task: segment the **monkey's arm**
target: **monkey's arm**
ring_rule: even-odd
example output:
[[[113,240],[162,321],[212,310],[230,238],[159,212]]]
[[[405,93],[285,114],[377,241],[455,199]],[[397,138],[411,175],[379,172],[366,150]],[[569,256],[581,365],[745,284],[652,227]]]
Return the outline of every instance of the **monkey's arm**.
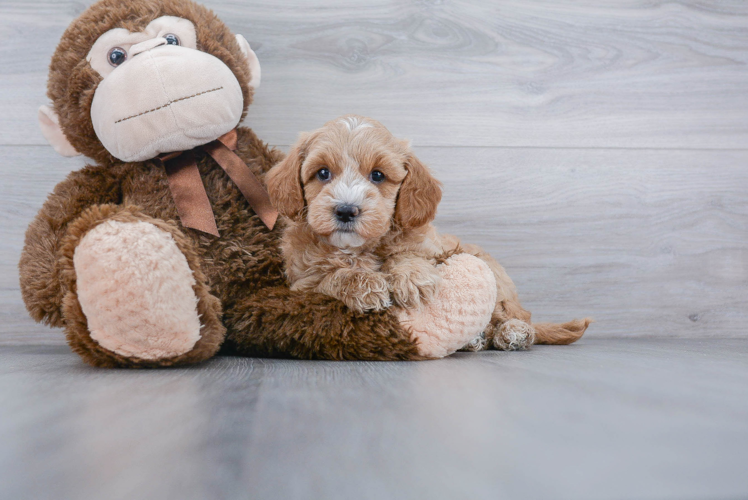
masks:
[[[63,181],[56,186],[27,230],[24,247],[19,264],[21,292],[28,311],[34,320],[56,327],[62,326],[61,309],[63,294],[58,265],[59,250],[69,224],[78,218],[84,210],[96,204],[117,203],[121,202],[121,181],[115,175],[112,168],[96,167],[90,166],[72,173]]]
[[[397,311],[392,308],[382,312],[355,313],[339,301],[325,295],[311,292],[294,292],[283,286],[264,287],[236,301],[225,309],[224,320],[227,327],[227,336],[224,346],[227,351],[246,356],[280,356],[307,359],[357,360],[392,360],[437,358],[449,355],[475,338],[488,324],[496,302],[495,281],[489,268],[479,259],[465,253],[447,258],[438,268],[442,279],[437,297],[422,309]]]
[[[266,288],[253,295],[239,300],[225,312],[224,318],[228,331],[224,347],[228,351],[240,355],[340,360],[406,360],[423,359],[419,352],[417,343],[391,312],[354,313],[339,301],[322,294],[307,292],[294,292],[283,286]]]

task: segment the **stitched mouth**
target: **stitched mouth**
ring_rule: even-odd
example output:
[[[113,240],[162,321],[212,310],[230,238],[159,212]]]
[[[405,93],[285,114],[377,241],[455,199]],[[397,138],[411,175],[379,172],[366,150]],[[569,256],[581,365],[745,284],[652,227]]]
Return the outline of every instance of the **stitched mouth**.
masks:
[[[116,124],[154,112],[163,109],[172,105],[172,104],[190,99],[203,95],[221,90],[223,89],[223,86],[204,91],[188,96],[169,101],[169,102],[161,106],[118,120],[114,123]]]

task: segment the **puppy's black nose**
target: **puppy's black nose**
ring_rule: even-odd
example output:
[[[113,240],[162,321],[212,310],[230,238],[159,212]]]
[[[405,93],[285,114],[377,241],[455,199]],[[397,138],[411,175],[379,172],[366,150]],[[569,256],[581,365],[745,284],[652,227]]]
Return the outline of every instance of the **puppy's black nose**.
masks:
[[[335,210],[335,214],[337,219],[341,222],[345,223],[350,222],[358,216],[360,211],[359,208],[353,205],[338,205]]]

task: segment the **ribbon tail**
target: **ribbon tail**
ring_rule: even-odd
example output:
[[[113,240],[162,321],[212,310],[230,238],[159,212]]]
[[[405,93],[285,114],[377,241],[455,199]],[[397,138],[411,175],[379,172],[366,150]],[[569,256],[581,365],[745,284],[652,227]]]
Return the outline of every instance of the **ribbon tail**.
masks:
[[[271,203],[269,195],[261,182],[244,162],[221,141],[217,140],[203,146],[203,149],[223,168],[245,197],[254,211],[268,228],[272,230],[278,218],[278,213]]]
[[[189,150],[176,157],[163,161],[172,195],[183,226],[194,229],[216,236],[220,236],[217,227],[213,211],[200,175],[194,156]]]

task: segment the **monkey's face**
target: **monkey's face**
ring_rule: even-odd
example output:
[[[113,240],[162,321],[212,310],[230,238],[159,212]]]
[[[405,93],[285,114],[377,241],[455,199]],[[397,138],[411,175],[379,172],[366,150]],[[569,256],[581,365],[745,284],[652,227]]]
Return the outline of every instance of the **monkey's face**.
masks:
[[[96,89],[91,108],[92,123],[97,136],[108,151],[122,161],[143,161],[164,152],[188,150],[211,141],[236,127],[240,120],[244,107],[241,86],[231,70],[219,59],[197,49],[195,27],[189,20],[166,16],[152,21],[143,32],[132,33],[122,28],[113,29],[103,34],[94,44],[86,59],[94,70],[103,78]]]
[[[53,59],[50,75],[50,96],[55,103],[54,110],[43,106],[39,113],[43,132],[57,150],[64,154],[83,153],[98,159],[107,153],[120,160],[130,162],[151,159],[161,153],[188,150],[212,141],[236,127],[241,120],[251,95],[251,90],[259,85],[260,72],[259,63],[244,37],[231,35],[226,28],[203,8],[190,3],[133,2],[127,7],[114,6],[115,2],[105,1],[95,5],[75,23],[83,24],[96,16],[98,9],[110,16],[122,18],[92,36],[87,46],[70,28]],[[202,23],[199,32],[193,21],[164,11],[175,5],[185,9]],[[79,51],[79,63],[75,64],[72,51],[64,51],[66,43]],[[143,16],[137,21],[130,21],[133,11]],[[153,8],[161,9],[162,14],[150,17]],[[58,74],[66,70],[56,66],[69,66],[68,76]]]

